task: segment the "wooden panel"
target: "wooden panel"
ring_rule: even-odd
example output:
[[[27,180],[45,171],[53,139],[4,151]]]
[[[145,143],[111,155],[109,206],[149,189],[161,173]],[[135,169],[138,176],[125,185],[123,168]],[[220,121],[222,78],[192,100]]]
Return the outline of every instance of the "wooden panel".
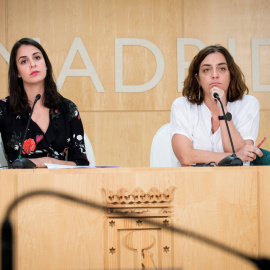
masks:
[[[115,1],[107,0],[54,1],[14,0],[8,6],[8,36],[9,44],[23,36],[40,37],[42,43],[46,49],[52,61],[56,76],[58,77],[72,43],[75,37],[80,37],[94,66],[106,93],[97,93],[89,77],[67,78],[61,92],[65,96],[75,101],[82,110],[146,110],[170,108],[172,102],[177,96],[176,49],[176,38],[182,36],[182,27],[178,12],[182,10],[182,1],[168,0],[150,0],[144,1],[140,0],[132,1],[119,0]],[[152,90],[142,93],[115,93],[115,38],[132,38],[145,39],[155,44],[163,54],[166,62],[165,73],[160,83]],[[151,79],[156,67],[155,59],[151,52],[141,46],[133,46],[124,51],[124,83],[141,84]],[[72,68],[85,68],[78,54],[76,62]],[[23,25],[17,23],[18,14],[26,14]],[[173,73],[170,67],[174,67]]]
[[[170,269],[256,269],[251,264],[195,239],[189,235],[185,235],[184,231],[188,230],[210,238],[228,246],[254,256],[261,255],[270,256],[268,231],[269,225],[269,202],[266,182],[270,169],[257,167],[221,168],[187,168],[158,169],[143,168],[51,170],[42,169],[32,170],[11,170],[7,173],[0,171],[0,206],[4,206],[12,198],[30,191],[48,189],[67,193],[82,199],[90,200],[99,205],[104,205],[105,201],[102,189],[109,189],[115,194],[122,188],[130,192],[139,187],[142,191],[147,192],[154,186],[161,191],[173,186],[175,190],[172,203],[172,214],[167,220],[169,226],[168,234],[161,230],[166,230],[166,226],[159,227],[157,218],[150,218],[148,223],[144,217],[125,219],[125,212],[122,218],[108,218],[106,212],[97,208],[90,208],[48,196],[32,197],[20,203],[11,216],[14,226],[16,253],[16,269],[124,269],[128,267],[142,269],[137,263],[141,260],[147,266],[153,265]],[[146,256],[144,261],[140,253],[131,251],[152,243],[152,247],[144,250]],[[135,237],[135,233],[147,237],[141,241]],[[108,226],[108,221],[113,221],[115,226]],[[15,193],[10,196],[10,186]],[[8,175],[9,187],[5,184]],[[117,247],[113,252],[109,251],[113,247]],[[176,230],[170,231],[172,225]],[[146,257],[152,253],[153,257]],[[181,228],[182,234],[178,233]]]
[[[260,195],[259,200],[260,205],[259,214],[259,218],[261,221],[259,224],[260,236],[259,240],[260,244],[260,248],[259,253],[262,255],[269,256],[269,253],[265,251],[267,250],[269,246],[270,241],[269,230],[269,226],[266,226],[267,223],[270,222],[270,217],[266,214],[264,213],[269,213],[270,211],[270,196],[269,198],[270,183],[269,178],[270,174],[270,170],[269,166],[265,167],[260,168],[258,176],[259,176],[259,180],[258,191]]]
[[[170,121],[170,112],[164,112],[111,112],[81,113],[81,117],[87,134],[93,147],[97,165],[118,165],[122,167],[148,167],[150,164],[150,153],[152,141],[155,134],[162,125]]]
[[[103,269],[103,260],[100,254],[104,251],[103,225],[103,213],[83,206],[76,207],[76,204],[56,198],[56,199],[47,196],[28,199],[18,207],[18,223],[25,224],[25,232],[23,237],[19,237],[17,244],[19,248],[17,264],[17,269],[88,269],[93,267],[95,269]],[[20,177],[18,185],[18,194],[36,189],[49,188],[68,193],[72,190],[71,195],[82,198],[88,198],[92,190],[98,190],[97,183],[89,180],[88,177],[75,174],[71,178],[66,174],[58,175],[50,174],[41,174],[37,177],[41,180],[37,182],[36,176],[31,174]],[[20,256],[20,249],[24,249],[28,251],[32,250],[30,256],[31,260]],[[101,203],[98,191],[90,197],[95,203]],[[61,246],[52,244],[55,242],[62,243]],[[49,241],[43,241],[42,238],[46,238]],[[20,225],[19,232],[23,229]],[[97,237],[93,237],[93,232]],[[33,251],[31,247],[35,247]],[[44,259],[40,260],[41,256]]]
[[[249,170],[245,171],[228,171],[222,170],[218,172],[224,174],[224,178],[220,176],[216,173],[198,170],[187,176],[188,185],[180,185],[181,193],[181,202],[180,207],[177,207],[176,219],[175,224],[180,224],[183,229],[190,230],[216,240],[236,249],[241,250],[248,248],[247,252],[256,255],[258,251],[255,247],[250,245],[244,246],[239,242],[230,241],[239,237],[243,237],[250,243],[256,240],[257,235],[252,232],[252,230],[258,228],[257,220],[259,215],[256,210],[257,206],[257,196],[255,193],[257,188],[256,175]],[[239,269],[243,266],[243,262],[237,258],[224,253],[210,246],[187,237],[176,235],[175,249],[181,251],[175,260],[181,262],[185,267],[182,269],[208,269],[213,267],[213,269]],[[244,204],[248,207],[240,213],[238,206]],[[230,232],[226,229],[236,221],[234,229]],[[228,264],[219,265],[219,259],[223,258]],[[253,229],[249,231],[244,224],[250,223]],[[211,254],[216,260],[205,259],[208,255],[206,254]],[[188,249],[198,250],[192,254],[188,253]],[[252,265],[246,264],[247,269],[253,269]],[[218,215],[219,211],[222,211],[222,215]],[[226,178],[226,184],[222,183]],[[202,255],[199,259],[197,254]],[[239,176],[239,181],[235,182]]]
[[[14,199],[16,196],[17,191],[16,188],[16,175],[10,170],[5,170],[5,169],[0,171],[0,187],[1,185],[0,192],[0,202],[0,220],[2,221],[4,217],[5,213],[6,210],[9,205]]]
[[[261,106],[261,120],[258,141],[268,134],[270,108],[269,104],[270,92],[252,92],[251,38],[269,38],[270,22],[270,2],[258,0],[222,1],[208,0],[204,1],[190,0],[84,0],[45,0],[41,1],[29,0],[0,0],[0,42],[9,52],[15,41],[23,37],[39,37],[49,56],[53,65],[56,79],[58,78],[73,41],[77,36],[81,39],[105,90],[105,93],[98,93],[90,77],[67,77],[61,91],[63,95],[76,103],[82,115],[86,131],[93,145],[98,164],[102,165],[117,164],[125,167],[138,166],[149,166],[150,147],[153,136],[160,126],[168,122],[172,102],[182,94],[177,91],[177,38],[197,38],[207,45],[219,43],[228,48],[228,38],[235,38],[236,46],[237,62],[245,74],[250,93],[259,99]],[[115,38],[131,38],[144,39],[156,45],[164,57],[165,69],[162,79],[153,89],[140,93],[117,93],[115,87]],[[151,79],[156,69],[156,59],[149,50],[141,46],[123,46],[123,76],[124,84],[143,84]],[[262,84],[269,84],[269,46],[260,46],[260,72]],[[8,65],[0,55],[0,99],[8,95],[7,82]],[[190,61],[199,50],[194,46],[186,46],[185,61]],[[85,65],[78,52],[71,67],[75,69],[84,69]],[[267,140],[262,147],[269,150],[270,144]]]

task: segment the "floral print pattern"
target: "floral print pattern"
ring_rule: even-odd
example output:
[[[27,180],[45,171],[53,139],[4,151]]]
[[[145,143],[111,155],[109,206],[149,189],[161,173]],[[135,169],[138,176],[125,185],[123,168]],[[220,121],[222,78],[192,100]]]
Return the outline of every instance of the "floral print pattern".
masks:
[[[35,150],[36,146],[36,145],[35,141],[31,138],[28,139],[24,141],[22,153],[25,153],[29,155],[31,152]]]
[[[55,110],[51,109],[50,112],[50,117],[54,120],[58,118],[59,118],[60,114],[59,110],[57,109],[53,109]]]
[[[20,132],[20,135],[16,135],[15,131],[14,134],[13,133],[9,141],[7,142],[7,146],[15,150],[19,150],[21,146],[22,135]]]
[[[78,165],[89,165],[86,155],[86,151],[84,141],[84,132],[81,120],[77,106],[69,100],[61,97],[58,104],[57,108],[51,108],[49,113],[50,121],[47,131],[44,133],[34,121],[30,121],[29,129],[27,131],[26,139],[23,144],[22,155],[24,157],[35,158],[48,156],[56,159],[73,161]],[[4,146],[9,162],[12,163],[18,156],[20,148],[22,144],[22,139],[29,116],[27,113],[20,115],[12,115],[9,105],[9,96],[4,100],[0,100],[0,129]]]
[[[69,115],[70,119],[75,118],[79,116],[79,113],[77,107],[74,103],[70,103],[69,106],[69,110],[70,114]]]

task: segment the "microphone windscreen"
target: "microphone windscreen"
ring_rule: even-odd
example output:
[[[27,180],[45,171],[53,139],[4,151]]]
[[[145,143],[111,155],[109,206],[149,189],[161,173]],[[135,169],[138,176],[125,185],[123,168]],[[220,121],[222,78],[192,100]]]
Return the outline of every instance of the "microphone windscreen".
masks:
[[[36,94],[36,99],[34,100],[38,101],[41,97],[41,95],[39,93],[37,96]]]
[[[214,93],[213,96],[214,98],[219,99],[219,97],[218,93]]]

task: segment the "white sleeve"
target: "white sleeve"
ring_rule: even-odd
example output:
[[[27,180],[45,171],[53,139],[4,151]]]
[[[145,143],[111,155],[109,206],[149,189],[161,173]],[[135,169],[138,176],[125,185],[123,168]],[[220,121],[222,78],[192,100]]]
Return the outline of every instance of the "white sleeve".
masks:
[[[185,98],[182,97],[175,100],[172,105],[171,110],[171,119],[170,123],[171,129],[171,138],[172,138],[174,134],[179,134],[183,135],[187,137],[192,141],[192,130],[189,118],[190,112],[189,114],[190,109]]]
[[[242,116],[237,125],[237,129],[244,140],[251,140],[255,143],[257,138],[259,126],[259,122],[260,114],[259,116],[260,110],[260,106],[259,102],[255,97],[249,96],[248,97],[247,103],[243,105],[239,114]]]

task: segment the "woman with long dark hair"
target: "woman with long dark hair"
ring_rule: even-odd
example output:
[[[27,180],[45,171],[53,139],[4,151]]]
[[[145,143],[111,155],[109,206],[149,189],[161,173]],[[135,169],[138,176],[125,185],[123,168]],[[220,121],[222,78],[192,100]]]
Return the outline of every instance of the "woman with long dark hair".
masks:
[[[262,156],[260,149],[254,146],[257,137],[259,124],[259,114],[260,108],[258,100],[254,97],[244,94],[249,92],[243,74],[231,55],[225,48],[219,45],[207,46],[196,55],[190,65],[188,74],[184,82],[183,96],[175,100],[172,106],[171,113],[171,126],[172,146],[175,154],[179,161],[183,165],[188,165],[198,163],[208,163],[213,162],[218,163],[227,156],[232,154],[232,149],[221,105],[214,95],[216,93],[222,102],[231,134],[236,154],[243,162],[248,161],[253,161],[257,155]]]
[[[73,102],[63,97],[58,93],[56,84],[54,80],[52,66],[48,57],[45,51],[41,45],[33,39],[24,38],[15,43],[11,51],[10,57],[9,76],[9,97],[5,98],[0,101],[0,129],[5,150],[10,165],[18,156],[19,150],[22,146],[22,155],[32,161],[38,167],[46,167],[44,163],[53,163],[65,165],[89,165],[86,155],[84,140],[84,132],[78,109]],[[22,140],[29,117],[29,115],[35,99],[39,93],[41,96],[34,108],[26,138],[23,143]],[[68,159],[65,158],[68,151]]]

